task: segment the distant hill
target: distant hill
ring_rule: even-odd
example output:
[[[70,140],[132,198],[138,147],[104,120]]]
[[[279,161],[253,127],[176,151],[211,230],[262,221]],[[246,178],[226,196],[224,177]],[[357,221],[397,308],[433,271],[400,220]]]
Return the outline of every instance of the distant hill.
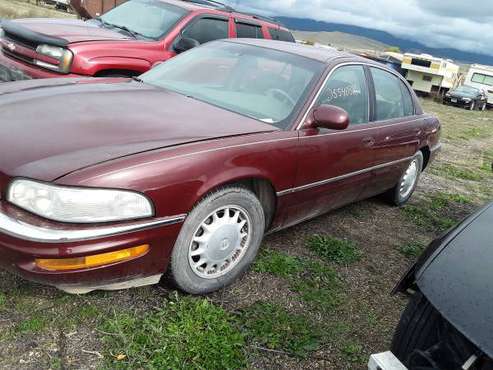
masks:
[[[361,49],[381,51],[385,51],[390,46],[380,42],[369,38],[341,32],[319,32],[297,31],[292,31],[296,39],[315,42],[336,47],[341,47],[353,49]]]
[[[477,63],[489,65],[493,65],[493,56],[483,54],[463,51],[451,48],[430,48],[420,43],[395,36],[387,32],[356,26],[318,21],[312,19],[285,17],[275,17],[282,23],[292,30],[316,32],[339,32],[356,35],[367,39],[371,39],[387,45],[397,46],[402,50],[408,52],[433,54],[435,56],[452,59],[459,62],[468,63]]]

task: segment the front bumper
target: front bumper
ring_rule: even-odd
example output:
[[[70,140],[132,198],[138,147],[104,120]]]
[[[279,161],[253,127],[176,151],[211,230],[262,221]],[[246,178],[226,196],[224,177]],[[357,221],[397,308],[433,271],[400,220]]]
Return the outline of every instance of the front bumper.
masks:
[[[0,49],[0,82],[8,82],[33,79],[54,78],[66,78],[83,77],[75,74],[62,74],[43,69],[39,67],[7,57]]]
[[[461,98],[449,97],[444,97],[444,103],[447,105],[459,107],[464,108],[472,107],[471,106],[473,102],[474,101],[465,101]]]
[[[108,225],[67,225],[44,220],[19,209],[4,202],[0,202],[0,266],[31,281],[54,286],[72,293],[85,293],[92,290],[103,289],[112,290],[156,283],[166,270],[171,252],[186,215],[181,215],[174,217]],[[132,260],[86,269],[66,271],[49,271],[39,268],[35,263],[35,258],[44,258],[53,259],[82,257],[125,249],[144,244],[151,246],[147,254]]]

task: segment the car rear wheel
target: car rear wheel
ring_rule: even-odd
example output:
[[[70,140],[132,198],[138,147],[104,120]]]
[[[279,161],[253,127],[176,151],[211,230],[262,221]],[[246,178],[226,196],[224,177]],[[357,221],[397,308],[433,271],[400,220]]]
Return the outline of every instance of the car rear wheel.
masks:
[[[409,369],[441,369],[445,370],[454,369],[460,369],[473,355],[481,353],[445,319],[439,313],[422,293],[418,291],[412,297],[401,318],[393,337],[391,349],[395,356]],[[471,369],[488,369],[491,364],[490,360],[486,358],[479,358]]]
[[[177,239],[171,258],[170,273],[177,287],[190,294],[206,294],[220,289],[232,283],[245,272],[255,258],[261,243],[265,228],[265,218],[262,206],[256,195],[247,189],[240,187],[229,187],[210,194],[199,203],[188,216]]]
[[[419,181],[420,176],[423,168],[424,159],[423,155],[420,150],[413,158],[404,172],[398,182],[394,188],[388,191],[387,196],[388,200],[394,205],[399,206],[403,205],[409,201],[415,190]]]

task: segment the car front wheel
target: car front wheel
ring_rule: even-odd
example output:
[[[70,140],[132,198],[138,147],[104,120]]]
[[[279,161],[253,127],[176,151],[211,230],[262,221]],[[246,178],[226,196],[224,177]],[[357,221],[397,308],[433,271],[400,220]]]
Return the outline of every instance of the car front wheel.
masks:
[[[250,190],[240,187],[228,187],[212,193],[205,197],[192,211],[187,218],[180,233],[171,256],[170,273],[177,287],[190,294],[206,294],[220,289],[232,283],[244,273],[256,257],[265,229],[265,218],[262,206],[257,197]]]

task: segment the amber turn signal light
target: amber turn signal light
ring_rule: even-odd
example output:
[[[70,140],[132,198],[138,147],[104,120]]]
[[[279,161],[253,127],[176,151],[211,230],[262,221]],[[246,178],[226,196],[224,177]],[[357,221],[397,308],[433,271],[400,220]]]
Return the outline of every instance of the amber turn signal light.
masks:
[[[50,271],[63,271],[85,269],[126,261],[142,256],[147,253],[149,249],[149,245],[143,245],[117,251],[83,257],[54,259],[36,259],[35,262],[39,268]]]

